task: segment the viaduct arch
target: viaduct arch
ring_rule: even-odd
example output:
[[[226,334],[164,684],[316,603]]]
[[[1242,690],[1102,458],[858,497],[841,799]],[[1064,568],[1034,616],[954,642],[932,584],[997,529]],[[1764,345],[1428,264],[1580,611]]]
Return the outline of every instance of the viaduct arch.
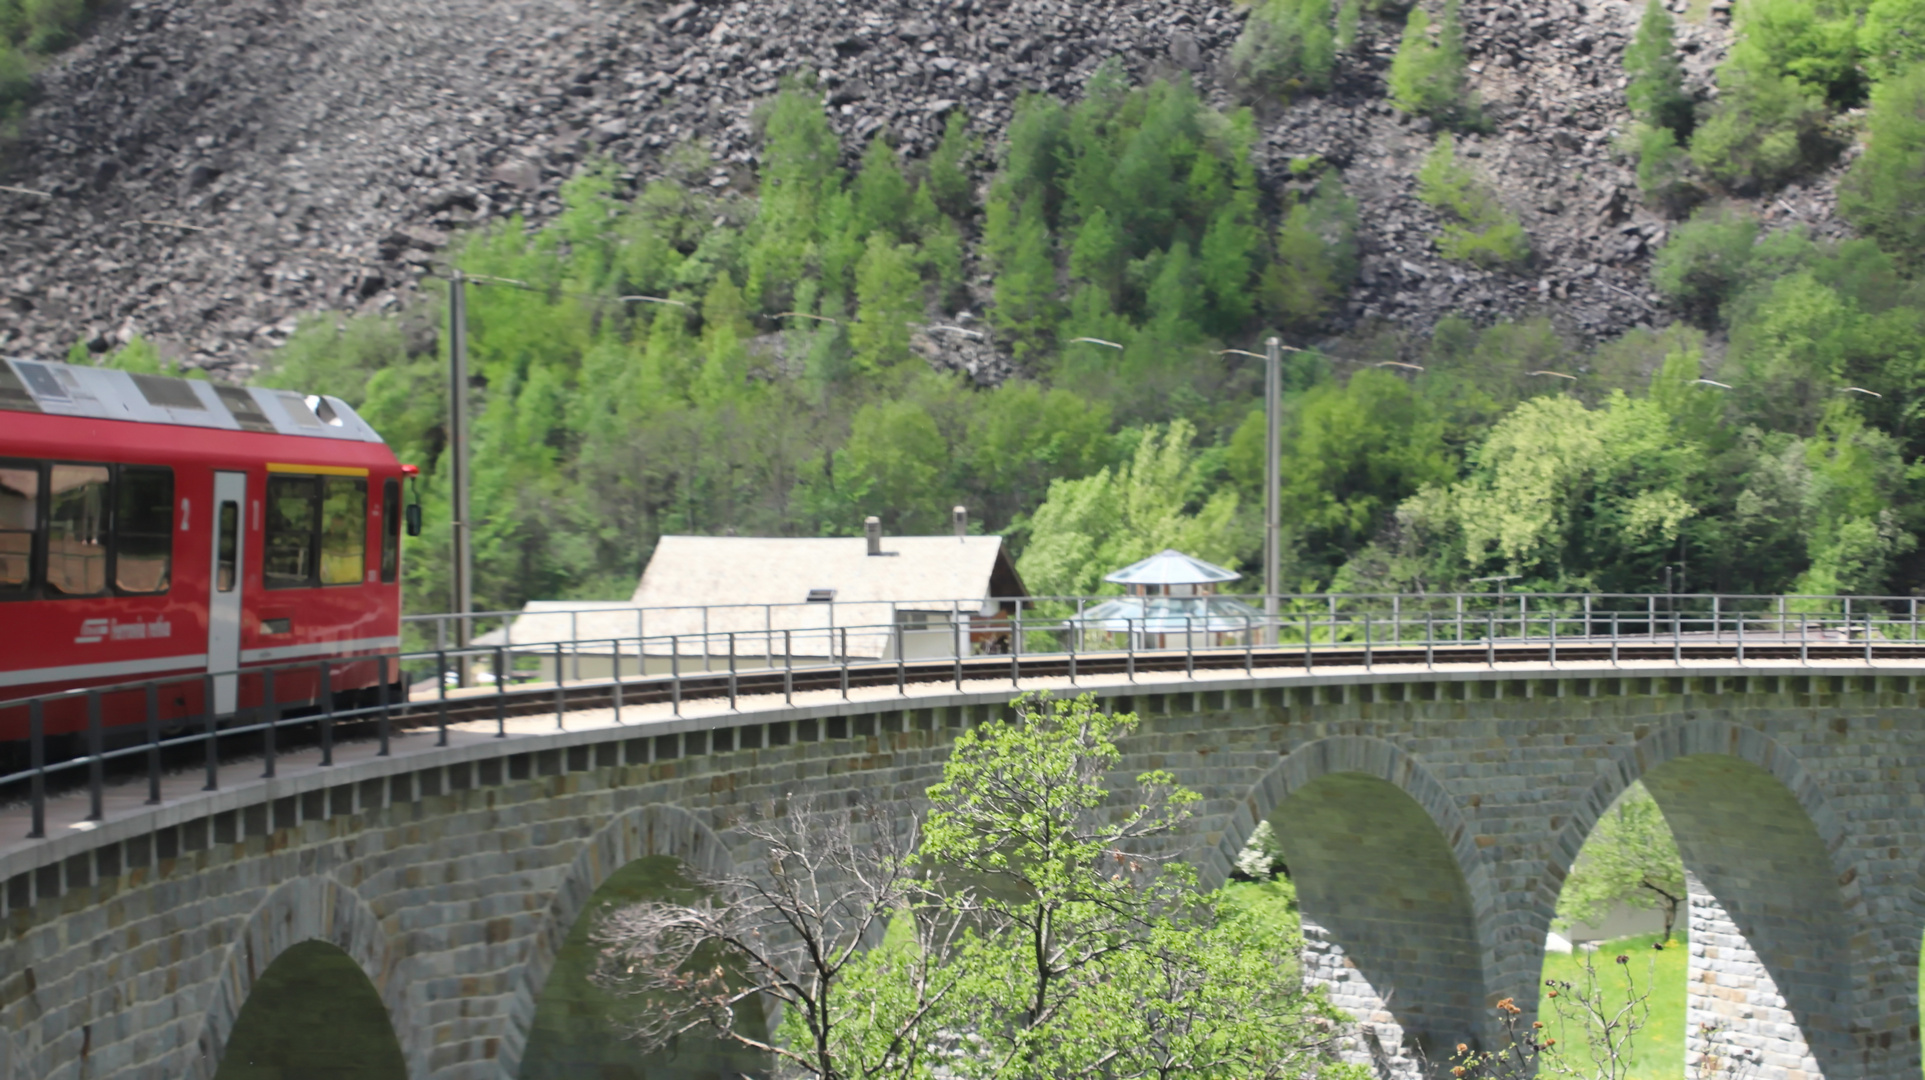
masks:
[[[1920,1063],[1916,966],[1925,917],[1924,668],[1710,666],[1349,672],[1090,685],[1107,707],[1141,714],[1120,774],[1164,767],[1204,795],[1194,854],[1206,880],[1219,879],[1258,820],[1279,821],[1312,941],[1307,969],[1363,1021],[1348,1051],[1388,1076],[1414,1076],[1413,1048],[1490,1037],[1489,1006],[1502,996],[1531,1004],[1557,891],[1588,831],[1625,785],[1643,779],[1676,827],[1692,877],[1693,1016],[1723,1026],[1721,1046],[1755,1050],[1761,1077],[1854,1080],[1916,1075]],[[539,996],[560,944],[598,884],[633,859],[661,853],[716,869],[753,857],[738,829],[755,807],[788,791],[875,801],[916,813],[955,732],[1005,710],[1010,692],[940,692],[877,701],[704,716],[422,750],[209,793],[0,854],[0,1079],[211,1075],[254,978],[295,941],[324,939],[350,955],[377,989],[400,1038],[410,1078],[514,1080]]]

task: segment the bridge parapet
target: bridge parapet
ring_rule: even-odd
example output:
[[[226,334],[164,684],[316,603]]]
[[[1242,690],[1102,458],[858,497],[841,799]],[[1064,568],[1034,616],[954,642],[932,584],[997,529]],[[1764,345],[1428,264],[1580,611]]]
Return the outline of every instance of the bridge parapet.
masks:
[[[1925,810],[1911,804],[1925,765],[1918,738],[1921,665],[1887,661],[1810,667],[1749,663],[1347,669],[1316,673],[1230,670],[1153,673],[1077,686],[1145,720],[1126,744],[1125,773],[1160,765],[1205,795],[1195,856],[1206,878],[1220,879],[1257,820],[1276,819],[1307,918],[1332,963],[1312,966],[1370,1026],[1352,1051],[1408,1072],[1409,1050],[1493,1037],[1483,1016],[1496,996],[1531,1002],[1558,887],[1590,828],[1620,790],[1642,777],[1672,820],[1703,892],[1693,897],[1693,975],[1711,987],[1693,1007],[1720,1011],[1719,978],[1740,971],[1751,1000],[1779,1002],[1772,1013],[1717,1013],[1735,1046],[1747,1039],[1768,1061],[1759,1076],[1887,1077],[1918,1069],[1916,973],[1921,924],[1915,855],[1925,838]],[[85,800],[49,804],[50,840],[8,842],[0,857],[6,905],[0,964],[0,1077],[211,1076],[252,978],[302,935],[331,941],[356,958],[381,994],[415,1078],[516,1077],[548,965],[590,893],[627,860],[658,853],[712,865],[753,856],[736,846],[736,826],[770,800],[792,792],[871,800],[914,814],[955,732],[1007,708],[1009,685],[972,684],[809,692],[832,700],[701,702],[628,706],[620,726],[605,712],[568,713],[571,730],[535,732],[553,717],[511,719],[505,740],[486,722],[454,725],[444,748],[429,731],[398,739],[387,758],[358,743],[338,746],[333,767],[285,756],[278,776],[202,793],[188,776],[155,808],[109,798],[104,823],[76,829]],[[1026,679],[1024,688],[1070,689],[1061,676]],[[0,826],[21,836],[16,810]]]

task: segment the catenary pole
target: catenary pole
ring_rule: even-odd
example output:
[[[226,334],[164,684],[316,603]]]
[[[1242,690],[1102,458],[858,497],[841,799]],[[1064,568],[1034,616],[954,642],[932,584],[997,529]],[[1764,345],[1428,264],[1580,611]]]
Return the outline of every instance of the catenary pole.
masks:
[[[472,609],[472,571],[471,526],[468,483],[468,389],[465,299],[465,280],[461,271],[455,268],[450,277],[450,402],[449,409],[453,559],[453,606],[457,616],[457,648],[464,650],[470,645],[471,626],[468,616]],[[460,686],[468,683],[467,659],[464,654],[462,663],[458,665]]]
[[[1268,639],[1272,644],[1279,640],[1277,623],[1279,586],[1278,577],[1280,557],[1280,453],[1281,431],[1280,399],[1281,393],[1281,346],[1278,338],[1272,337],[1266,341],[1265,379],[1266,448],[1264,608]]]

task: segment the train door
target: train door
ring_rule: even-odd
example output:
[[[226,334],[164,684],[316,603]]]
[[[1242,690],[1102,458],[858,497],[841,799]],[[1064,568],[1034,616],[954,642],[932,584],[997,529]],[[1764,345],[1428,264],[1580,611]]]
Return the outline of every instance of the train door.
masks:
[[[236,709],[237,671],[240,662],[246,497],[246,475],[238,472],[216,472],[213,503],[212,566],[208,629],[208,671],[214,674],[214,714],[231,714]]]

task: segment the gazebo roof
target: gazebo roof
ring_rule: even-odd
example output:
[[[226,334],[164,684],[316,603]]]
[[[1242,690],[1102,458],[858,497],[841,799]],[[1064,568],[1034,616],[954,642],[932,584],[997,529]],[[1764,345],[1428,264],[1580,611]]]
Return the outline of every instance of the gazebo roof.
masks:
[[[1166,550],[1105,576],[1105,581],[1128,585],[1187,585],[1226,582],[1240,578],[1240,574],[1173,549]]]

